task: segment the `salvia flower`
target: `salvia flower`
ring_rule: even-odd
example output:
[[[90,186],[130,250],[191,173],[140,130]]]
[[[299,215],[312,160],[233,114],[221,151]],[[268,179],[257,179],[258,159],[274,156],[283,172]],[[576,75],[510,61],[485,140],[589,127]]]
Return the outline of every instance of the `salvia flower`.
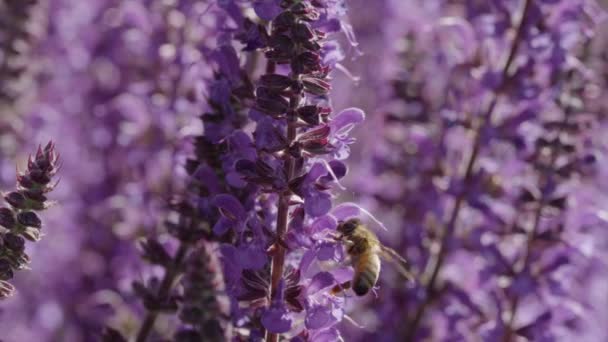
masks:
[[[8,206],[0,208],[0,224],[3,228],[0,232],[0,300],[12,295],[14,288],[8,281],[13,278],[14,272],[26,268],[30,258],[25,252],[25,240],[36,242],[41,238],[42,223],[37,213],[47,208],[51,203],[46,196],[56,185],[52,180],[59,168],[58,161],[59,157],[52,142],[49,142],[44,148],[40,147],[34,156],[30,156],[26,170],[17,176],[17,188],[13,191],[4,194],[4,199]]]
[[[340,3],[312,1],[271,1],[254,7],[255,11],[268,25],[255,27],[260,41],[254,45],[266,56],[265,73],[256,81],[253,102],[241,95],[241,103],[249,106],[249,122],[256,125],[251,135],[245,131],[235,131],[214,144],[226,146],[221,163],[227,182],[225,192],[215,195],[211,203],[217,214],[213,231],[224,243],[221,248],[226,290],[232,301],[231,315],[237,336],[252,339],[265,337],[270,341],[276,341],[281,334],[288,336],[309,336],[331,332],[336,337],[335,326],[341,321],[343,300],[334,298],[329,292],[329,285],[310,293],[303,291],[305,285],[319,273],[317,250],[328,244],[337,249],[336,242],[329,237],[338,220],[330,214],[334,192],[347,169],[341,160],[347,158],[353,139],[348,136],[352,128],[363,121],[365,116],[361,109],[349,108],[333,116],[327,97],[331,89],[329,74],[334,64],[325,62],[327,37],[340,23]],[[338,282],[330,273],[324,272],[332,285]],[[231,14],[236,22],[250,20]],[[318,220],[331,223],[312,228]],[[239,40],[252,35],[236,34]],[[309,237],[306,231],[314,231],[315,235]],[[308,261],[301,261],[306,253]],[[302,326],[301,319],[309,322]]]
[[[200,117],[205,133],[194,138],[194,154],[187,159],[185,167],[188,174],[188,187],[171,202],[171,212],[166,223],[167,232],[175,238],[174,247],[163,245],[155,235],[141,242],[142,258],[163,268],[162,277],[152,276],[144,282],[138,281],[133,284],[133,289],[142,300],[147,312],[135,334],[136,341],[144,341],[150,336],[163,335],[163,330],[154,328],[160,314],[178,314],[181,325],[173,337],[179,341],[199,340],[204,337],[213,340],[222,340],[230,335],[230,328],[217,295],[222,287],[222,277],[214,277],[206,272],[213,271],[219,276],[220,267],[214,264],[210,241],[214,240],[213,230],[219,235],[229,229],[239,230],[245,211],[239,202],[228,196],[213,198],[235,180],[224,166],[227,162],[224,156],[227,151],[235,150],[234,159],[249,155],[247,147],[251,144],[250,138],[243,134],[231,134],[246,122],[241,108],[253,97],[252,84],[240,66],[235,49],[219,38],[216,46],[211,43],[202,47],[204,62],[198,62],[202,65],[210,62],[214,69],[211,73],[197,75],[207,77],[204,92],[207,96],[206,109]],[[209,29],[223,35],[225,15],[220,8],[207,8],[217,15],[217,26]],[[105,338],[110,339],[121,332],[108,327]],[[222,208],[218,214],[212,206]]]

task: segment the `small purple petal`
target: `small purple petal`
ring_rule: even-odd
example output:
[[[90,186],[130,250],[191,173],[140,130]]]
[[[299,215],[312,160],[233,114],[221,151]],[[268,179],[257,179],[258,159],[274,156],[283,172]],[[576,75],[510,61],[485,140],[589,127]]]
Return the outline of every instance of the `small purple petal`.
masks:
[[[338,160],[332,160],[329,164],[330,167],[336,178],[339,179],[343,178],[346,174],[348,169],[346,165],[342,162]],[[335,181],[334,177],[328,172],[328,174],[323,177],[323,180],[330,181]]]
[[[321,261],[331,260],[335,260],[337,255],[337,250],[338,245],[333,243],[323,243],[321,244],[320,244],[317,250],[317,259]]]
[[[303,256],[300,262],[299,269],[302,274],[306,273],[310,265],[315,258],[316,254],[314,250],[308,250]]]
[[[308,329],[322,329],[335,323],[336,322],[335,318],[332,314],[330,309],[324,306],[317,305],[313,307],[307,311],[306,319],[305,320],[305,324]]]
[[[250,245],[244,249],[240,249],[238,252],[239,257],[243,266],[243,268],[256,270],[264,267],[268,259],[267,254],[262,250],[256,246]]]
[[[234,227],[234,222],[226,218],[222,217],[216,223],[213,228],[213,231],[215,235],[220,236],[224,234],[229,230]]]
[[[355,217],[360,215],[360,210],[359,206],[353,203],[342,203],[334,208],[330,214],[339,221],[343,221],[349,218]]]
[[[287,309],[283,306],[272,306],[265,311],[261,317],[261,321],[264,326],[269,332],[276,333],[285,333],[289,331],[291,327],[292,320],[288,313]]]
[[[216,174],[212,169],[207,166],[200,167],[194,172],[193,177],[201,183],[206,188],[208,192],[212,194],[219,193],[221,190],[220,182]]]
[[[231,186],[240,189],[245,188],[248,183],[244,180],[243,179],[241,174],[237,172],[229,172],[226,176],[226,182]]]
[[[340,135],[347,133],[355,125],[363,122],[365,118],[365,113],[361,109],[355,108],[348,108],[343,110],[334,117],[330,123],[330,125],[333,134]]]
[[[316,180],[320,177],[326,174],[327,170],[327,168],[321,163],[315,163],[311,168],[308,173],[307,176],[307,180],[311,181],[315,181]]]
[[[221,194],[214,197],[213,204],[220,209],[222,216],[223,216],[232,220],[243,220],[245,216],[245,211],[242,205],[234,196],[226,194]]]
[[[267,118],[258,122],[254,136],[256,145],[259,149],[264,150],[271,152],[275,152],[282,149],[286,147],[286,141],[275,125],[273,125],[273,120]]]
[[[282,10],[279,4],[281,1],[273,0],[258,0],[254,2],[253,7],[256,14],[262,19],[268,21],[273,20],[277,15],[281,13]]]
[[[335,280],[332,274],[328,272],[320,272],[315,275],[308,286],[307,291],[308,295],[312,295],[334,284]]]
[[[241,78],[240,63],[237,54],[235,50],[232,46],[227,46],[225,45],[218,48],[214,55],[214,59],[217,63],[222,73],[227,76],[229,81],[233,84],[238,84]]]
[[[317,218],[313,222],[310,227],[313,232],[320,232],[326,229],[327,229],[331,230],[335,228],[337,224],[337,220],[333,217],[329,215],[325,215]]]
[[[331,198],[329,194],[323,192],[317,191],[312,191],[305,199],[305,212],[312,217],[316,217],[321,216],[329,212],[331,208]]]
[[[339,332],[336,328],[332,328],[327,330],[323,330],[318,333],[313,335],[312,340],[316,342],[332,342],[337,341],[341,339],[340,336]]]

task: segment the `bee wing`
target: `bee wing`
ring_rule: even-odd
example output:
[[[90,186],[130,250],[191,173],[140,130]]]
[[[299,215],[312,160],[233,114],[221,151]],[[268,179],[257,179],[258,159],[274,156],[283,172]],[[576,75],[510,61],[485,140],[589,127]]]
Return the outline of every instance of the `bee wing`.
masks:
[[[380,256],[385,260],[390,262],[394,264],[399,273],[410,281],[414,281],[415,279],[409,268],[409,263],[400,255],[396,251],[391,248],[387,247],[383,245],[380,245]]]

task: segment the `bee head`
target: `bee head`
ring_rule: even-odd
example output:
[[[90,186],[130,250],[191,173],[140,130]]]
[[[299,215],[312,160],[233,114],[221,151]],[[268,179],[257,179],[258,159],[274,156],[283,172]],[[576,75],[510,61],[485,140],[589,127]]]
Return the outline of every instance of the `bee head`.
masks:
[[[337,231],[342,234],[346,236],[351,235],[354,231],[361,223],[360,219],[356,218],[353,218],[346,221],[340,221],[337,227]]]

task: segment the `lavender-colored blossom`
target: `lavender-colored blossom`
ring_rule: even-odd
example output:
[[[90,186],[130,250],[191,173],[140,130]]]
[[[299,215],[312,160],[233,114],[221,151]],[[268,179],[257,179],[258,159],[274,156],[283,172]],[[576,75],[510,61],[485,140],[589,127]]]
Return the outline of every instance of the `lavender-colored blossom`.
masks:
[[[231,316],[238,338],[267,335],[268,340],[276,340],[279,334],[306,336],[332,331],[342,318],[340,312],[343,301],[330,298],[329,288],[304,296],[303,286],[320,271],[308,266],[314,261],[307,261],[305,278],[299,260],[306,250],[316,250],[318,245],[324,245],[337,222],[320,230],[304,245],[297,242],[306,239],[305,231],[314,225],[314,218],[329,214],[332,204],[332,191],[346,172],[346,166],[333,158],[346,159],[353,140],[348,137],[350,129],[364,120],[363,111],[351,108],[333,116],[326,96],[331,89],[329,74],[332,65],[324,63],[326,35],[340,28],[341,4],[310,1],[253,2],[254,13],[270,23],[257,26],[246,14],[248,4],[229,1],[221,4],[232,22],[226,24],[237,28],[218,41],[218,48],[209,55],[216,69],[215,78],[209,81],[209,111],[202,116],[204,133],[196,142],[197,158],[190,160],[188,167],[194,177],[201,176],[202,191],[198,195],[198,208],[212,226],[215,237],[224,243],[220,247],[227,292],[232,302]],[[250,82],[241,69],[239,61],[245,59],[245,66],[261,51],[265,58],[265,71],[257,81]],[[310,322],[304,326],[295,326],[298,315]],[[242,51],[236,50],[236,39],[246,46]],[[250,70],[259,70],[260,66],[252,65]]]

